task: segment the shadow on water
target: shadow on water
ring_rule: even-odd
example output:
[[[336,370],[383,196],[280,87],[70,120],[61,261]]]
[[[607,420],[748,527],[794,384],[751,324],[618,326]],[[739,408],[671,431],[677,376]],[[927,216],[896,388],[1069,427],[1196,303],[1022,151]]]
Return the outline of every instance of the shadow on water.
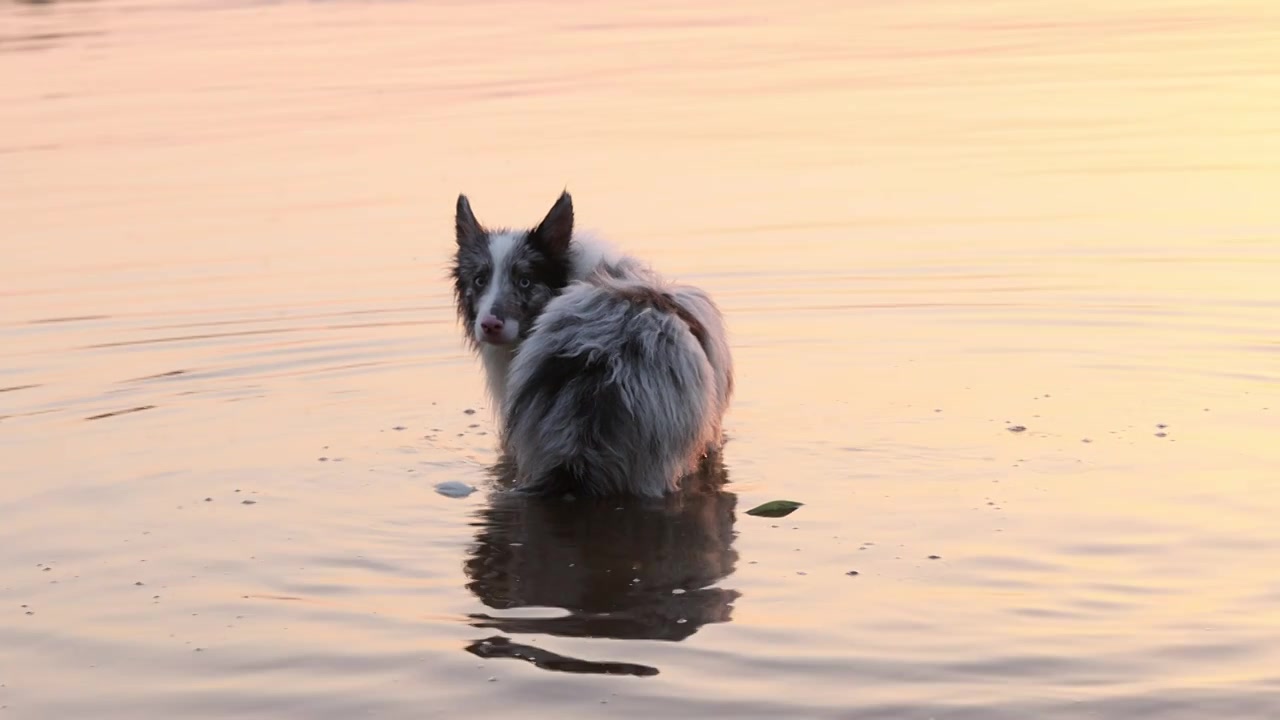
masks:
[[[499,611],[558,608],[564,612],[553,617],[480,613],[469,616],[473,627],[496,630],[499,634],[469,644],[467,651],[484,658],[507,657],[524,660],[542,668],[566,672],[640,675],[657,675],[657,668],[626,663],[579,660],[513,641],[505,635],[530,634],[565,637],[682,641],[709,623],[729,622],[739,592],[714,586],[734,571],[738,556],[733,548],[736,496],[724,489],[728,475],[720,457],[710,459],[699,473],[685,480],[683,492],[661,500],[531,497],[497,490],[478,514],[476,540],[464,565],[469,588],[485,605]],[[500,464],[494,471],[502,484],[510,469]]]

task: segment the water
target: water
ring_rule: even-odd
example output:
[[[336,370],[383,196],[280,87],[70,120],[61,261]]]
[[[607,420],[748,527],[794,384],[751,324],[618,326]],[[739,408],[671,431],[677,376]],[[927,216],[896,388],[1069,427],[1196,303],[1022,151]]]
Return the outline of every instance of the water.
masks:
[[[950,719],[1271,718],[1280,716],[1280,529],[1280,204],[1280,13],[1271,1],[1184,2],[652,3],[249,2],[108,0],[0,4],[0,717],[4,718],[776,717]],[[739,371],[722,491],[661,505],[510,503],[488,493],[494,436],[477,363],[464,352],[444,279],[455,194],[466,191],[483,221],[534,222],[567,185],[581,220],[675,276],[707,286],[728,314]],[[743,511],[774,498],[806,503],[786,519],[756,518]],[[481,488],[463,499],[434,491],[451,480]]]

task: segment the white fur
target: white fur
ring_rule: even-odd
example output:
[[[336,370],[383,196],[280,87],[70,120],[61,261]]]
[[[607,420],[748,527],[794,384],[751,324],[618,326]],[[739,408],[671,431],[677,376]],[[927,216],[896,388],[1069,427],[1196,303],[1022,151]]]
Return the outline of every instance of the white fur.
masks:
[[[509,260],[512,250],[521,238],[520,234],[509,232],[492,235],[489,245],[489,251],[492,262],[492,268],[487,285],[477,304],[477,318],[472,330],[477,342],[489,344],[481,324],[487,317],[493,314],[495,300],[508,290],[510,281]],[[506,319],[499,339],[502,344],[513,344],[519,335],[519,323],[513,319]],[[501,369],[505,374],[505,366]]]
[[[485,375],[487,391],[495,413],[500,413],[502,405],[506,397],[508,372],[514,355],[512,345],[499,346],[485,343],[480,346],[480,354]]]

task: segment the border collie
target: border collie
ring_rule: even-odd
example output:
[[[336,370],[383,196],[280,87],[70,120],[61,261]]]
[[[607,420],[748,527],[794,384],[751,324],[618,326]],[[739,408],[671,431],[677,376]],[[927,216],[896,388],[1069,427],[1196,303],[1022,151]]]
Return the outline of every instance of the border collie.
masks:
[[[457,310],[470,345],[482,359],[490,395],[498,412],[501,448],[514,468],[515,488],[536,493],[659,496],[679,489],[681,479],[698,470],[704,458],[718,452],[722,443],[721,423],[733,390],[732,362],[721,313],[709,296],[697,287],[670,284],[636,260],[575,232],[572,197],[565,191],[537,227],[527,230],[489,229],[478,223],[465,194],[458,197],[455,222],[457,247],[452,269]]]

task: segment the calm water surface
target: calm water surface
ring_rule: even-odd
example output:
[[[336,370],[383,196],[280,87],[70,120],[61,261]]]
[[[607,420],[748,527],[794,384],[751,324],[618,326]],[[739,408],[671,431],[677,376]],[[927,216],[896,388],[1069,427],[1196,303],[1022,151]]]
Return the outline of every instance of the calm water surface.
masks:
[[[0,5],[0,718],[741,717],[1017,719],[1280,718],[1280,7],[1270,0],[662,3],[91,0]],[[653,505],[513,502],[490,493],[494,433],[477,364],[463,350],[444,279],[455,194],[467,191],[482,219],[504,225],[534,222],[564,186],[574,191],[581,222],[716,295],[727,314],[740,371],[722,490]],[[785,519],[752,518],[744,510],[779,497],[806,503]],[[463,500],[434,492],[447,479],[481,488]]]

